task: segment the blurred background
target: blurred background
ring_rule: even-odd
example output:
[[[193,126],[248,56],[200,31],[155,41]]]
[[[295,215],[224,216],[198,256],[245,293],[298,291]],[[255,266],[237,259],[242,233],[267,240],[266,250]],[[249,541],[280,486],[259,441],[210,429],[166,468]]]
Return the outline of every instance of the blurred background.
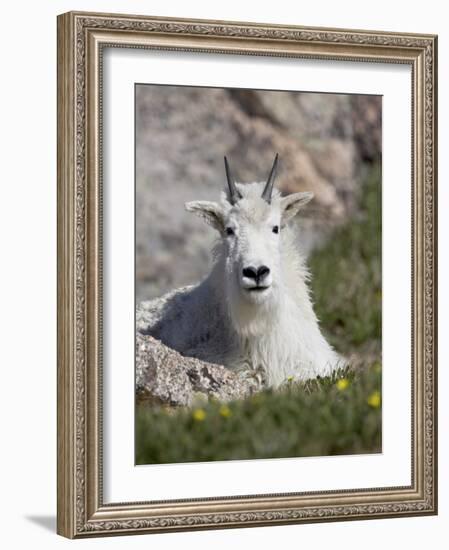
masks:
[[[286,193],[310,189],[316,197],[304,211],[301,221],[301,241],[304,252],[309,253],[324,243],[336,227],[357,215],[358,198],[369,168],[381,160],[381,96],[369,96],[168,86],[143,84],[136,86],[136,301],[156,297],[173,288],[198,281],[210,269],[210,248],[215,235],[200,219],[184,210],[184,203],[191,200],[216,200],[225,183],[223,156],[227,154],[237,181],[266,181],[276,151],[280,156],[280,166],[276,186]]]

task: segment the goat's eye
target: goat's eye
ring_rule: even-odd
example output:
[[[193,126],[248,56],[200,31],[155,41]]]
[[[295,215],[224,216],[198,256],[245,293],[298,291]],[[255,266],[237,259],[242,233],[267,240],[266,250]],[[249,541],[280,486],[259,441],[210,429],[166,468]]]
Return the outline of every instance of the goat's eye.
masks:
[[[272,232],[276,234],[280,233],[279,232],[279,226],[275,225],[272,229]]]
[[[230,236],[234,235],[234,231],[231,227],[227,227],[226,230],[226,235]]]

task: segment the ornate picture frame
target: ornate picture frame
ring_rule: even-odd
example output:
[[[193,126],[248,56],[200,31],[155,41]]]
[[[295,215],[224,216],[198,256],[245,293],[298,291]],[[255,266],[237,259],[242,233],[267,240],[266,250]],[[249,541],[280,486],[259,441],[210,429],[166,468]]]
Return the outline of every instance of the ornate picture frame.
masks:
[[[95,536],[286,524],[327,521],[428,515],[437,513],[437,186],[437,37],[432,35],[313,28],[245,23],[70,12],[58,17],[58,508],[57,531],[70,539]],[[146,502],[105,503],[103,497],[103,413],[102,404],[103,346],[102,179],[102,56],[105,48],[127,48],[293,58],[408,65],[411,69],[412,103],[412,182],[412,254],[412,312],[411,462],[412,482],[407,486],[240,496],[221,496],[201,499],[153,500],[150,493]]]

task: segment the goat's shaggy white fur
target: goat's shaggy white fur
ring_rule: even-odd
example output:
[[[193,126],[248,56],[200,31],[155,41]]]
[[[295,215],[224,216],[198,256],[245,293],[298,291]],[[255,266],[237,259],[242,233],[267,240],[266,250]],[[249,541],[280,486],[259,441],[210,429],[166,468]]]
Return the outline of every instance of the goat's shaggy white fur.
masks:
[[[266,386],[277,387],[290,377],[302,380],[330,374],[334,369],[344,366],[345,360],[333,350],[321,333],[312,305],[308,287],[309,273],[297,242],[297,236],[289,222],[303,204],[312,198],[310,194],[298,193],[284,198],[275,190],[270,205],[260,198],[264,183],[236,184],[242,198],[236,205],[231,205],[227,196],[223,193],[220,203],[188,203],[187,208],[201,215],[222,234],[213,250],[214,264],[208,276],[199,284],[180,289],[165,296],[161,307],[152,312],[152,322],[147,332],[183,355],[226,366],[248,374],[261,374]],[[268,298],[262,299],[252,293],[251,299],[244,299],[234,271],[241,271],[241,265],[231,254],[224,230],[226,224],[245,221],[253,226],[270,220],[272,215],[281,228],[277,241],[271,245],[277,252],[277,263],[273,260],[273,285]],[[268,234],[262,240],[272,238]],[[253,252],[246,250],[243,256]]]

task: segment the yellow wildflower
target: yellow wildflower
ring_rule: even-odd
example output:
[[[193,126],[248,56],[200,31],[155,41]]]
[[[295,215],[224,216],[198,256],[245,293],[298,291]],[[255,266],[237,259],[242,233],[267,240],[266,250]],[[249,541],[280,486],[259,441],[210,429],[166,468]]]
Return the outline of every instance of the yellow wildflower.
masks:
[[[287,377],[287,381],[290,383],[293,382],[294,378],[295,377],[291,375]]]
[[[202,421],[206,418],[206,413],[203,408],[198,408],[194,410],[192,415],[194,420],[197,421],[201,422]]]
[[[379,391],[375,391],[368,397],[367,401],[368,405],[369,405],[374,408],[379,408],[381,403],[381,396]]]
[[[232,414],[232,412],[230,408],[226,405],[222,405],[219,410],[219,413],[222,417],[227,418],[231,416]]]
[[[342,378],[338,380],[336,384],[338,390],[343,391],[349,386],[349,380],[345,378]]]

